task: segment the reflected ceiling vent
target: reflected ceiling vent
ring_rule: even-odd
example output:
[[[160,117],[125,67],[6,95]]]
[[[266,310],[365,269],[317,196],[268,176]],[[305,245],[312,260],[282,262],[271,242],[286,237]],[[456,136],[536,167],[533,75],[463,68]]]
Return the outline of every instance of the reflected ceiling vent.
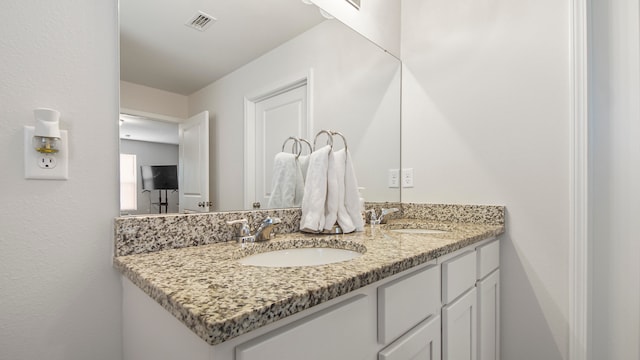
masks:
[[[210,27],[217,19],[212,16],[201,11],[198,11],[195,15],[190,18],[185,24],[187,26],[195,29],[200,31],[204,31]]]

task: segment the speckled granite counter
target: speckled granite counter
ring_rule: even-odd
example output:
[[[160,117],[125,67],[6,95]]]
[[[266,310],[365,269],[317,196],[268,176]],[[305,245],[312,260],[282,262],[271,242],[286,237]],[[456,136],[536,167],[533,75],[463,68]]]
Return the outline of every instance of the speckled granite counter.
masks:
[[[482,240],[504,233],[504,213],[502,209],[502,219],[493,218],[485,223],[463,223],[409,219],[396,219],[385,225],[367,226],[365,232],[342,235],[313,235],[298,233],[279,234],[275,240],[242,246],[232,242],[219,243],[116,257],[113,264],[124,275],[209,344],[215,345],[349,292]],[[343,248],[364,252],[362,256],[346,262],[310,267],[271,268],[242,265],[236,259],[255,253],[276,249],[319,246]],[[406,234],[390,231],[395,228],[411,228],[415,227],[448,230],[440,234]]]

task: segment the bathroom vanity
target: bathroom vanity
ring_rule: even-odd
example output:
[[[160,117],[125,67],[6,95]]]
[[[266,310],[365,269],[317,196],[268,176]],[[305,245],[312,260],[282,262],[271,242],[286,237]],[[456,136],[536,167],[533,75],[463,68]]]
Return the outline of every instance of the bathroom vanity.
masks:
[[[204,360],[303,359],[409,359],[417,356],[421,359],[499,359],[499,236],[504,230],[503,207],[493,207],[502,218],[478,214],[466,216],[454,211],[459,217],[429,214],[418,219],[406,205],[403,217],[382,225],[368,226],[365,232],[341,235],[310,235],[293,232],[281,234],[274,240],[242,246],[232,241],[119,256],[115,257],[114,264],[123,274],[124,351],[126,359],[200,359]],[[254,254],[282,249],[328,247],[356,251],[363,254],[351,260],[317,266],[273,267],[242,265],[238,260]]]

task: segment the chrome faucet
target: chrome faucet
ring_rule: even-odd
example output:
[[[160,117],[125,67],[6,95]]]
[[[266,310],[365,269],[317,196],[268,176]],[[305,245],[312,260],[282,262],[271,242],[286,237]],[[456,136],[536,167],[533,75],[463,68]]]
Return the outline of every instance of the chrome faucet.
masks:
[[[249,227],[247,218],[230,221],[226,221],[226,225],[233,226],[238,225],[235,238],[238,243],[245,243],[250,242],[270,240],[272,236],[275,236],[274,229],[282,221],[278,218],[266,217],[254,235],[251,235],[250,227]]]
[[[387,220],[387,215],[400,211],[399,210],[398,208],[392,208],[388,209],[382,208],[379,216],[376,215],[375,209],[370,209],[365,212],[370,214],[369,221],[370,219],[369,223],[373,225],[380,224],[386,224]]]
[[[230,221],[226,221],[227,225],[232,226],[239,225],[235,228],[237,229],[235,236],[236,241],[239,243],[254,242],[255,238],[250,233],[250,229],[246,218],[242,219]]]
[[[275,236],[274,230],[277,225],[281,223],[281,220],[278,218],[266,217],[254,235],[256,241],[261,241],[270,240],[272,235]]]

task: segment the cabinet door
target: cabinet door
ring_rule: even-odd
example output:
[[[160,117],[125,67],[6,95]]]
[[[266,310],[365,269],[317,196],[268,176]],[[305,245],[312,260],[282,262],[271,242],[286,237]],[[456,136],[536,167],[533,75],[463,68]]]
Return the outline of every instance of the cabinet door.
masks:
[[[441,325],[439,316],[433,316],[422,322],[408,332],[379,353],[378,360],[440,360],[441,352]]]
[[[442,309],[443,322],[442,333],[443,338],[442,353],[442,360],[475,360],[477,351],[476,344],[476,334],[477,330],[476,323],[476,288],[474,287],[455,301]]]
[[[299,360],[352,359],[356,360],[365,358],[367,354],[371,353],[370,344],[375,344],[375,335],[374,331],[375,321],[371,313],[370,298],[364,295],[359,295],[352,298],[244,343],[236,347],[236,360]]]
[[[500,322],[500,315],[499,311],[500,307],[499,298],[500,291],[499,278],[499,268],[482,280],[477,283],[478,309],[478,360],[499,360],[500,356],[499,352],[500,348],[499,340],[500,336],[499,326]]]

